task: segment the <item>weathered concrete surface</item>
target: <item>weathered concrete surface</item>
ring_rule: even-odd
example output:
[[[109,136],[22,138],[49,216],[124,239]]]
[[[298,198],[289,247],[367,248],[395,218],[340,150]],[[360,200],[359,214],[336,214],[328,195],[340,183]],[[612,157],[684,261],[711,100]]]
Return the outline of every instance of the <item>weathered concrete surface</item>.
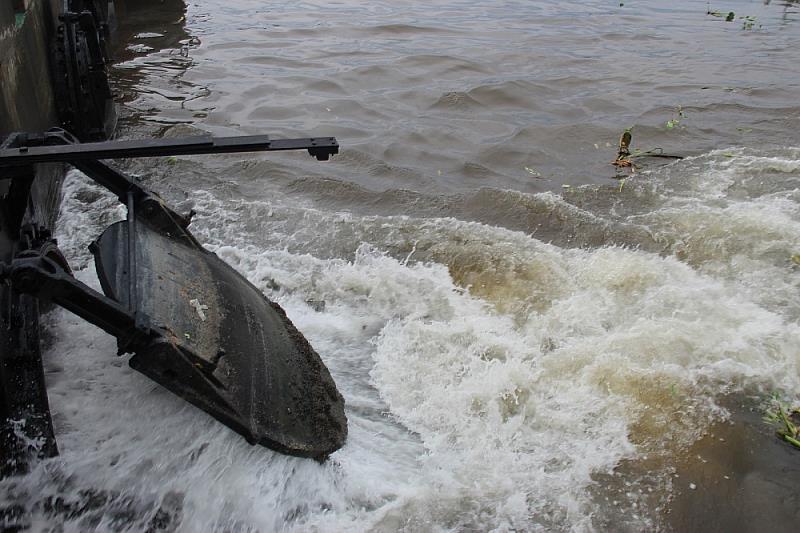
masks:
[[[5,30],[13,28],[15,22],[15,18],[13,6],[10,2],[0,2],[0,35],[2,35]]]
[[[48,44],[53,31],[55,16],[52,0],[32,0],[29,5],[24,23],[20,28],[15,27],[12,9],[10,25],[4,24],[0,34],[0,119],[0,137],[12,131],[24,130],[33,131],[47,129],[56,123],[56,119],[51,80]]]

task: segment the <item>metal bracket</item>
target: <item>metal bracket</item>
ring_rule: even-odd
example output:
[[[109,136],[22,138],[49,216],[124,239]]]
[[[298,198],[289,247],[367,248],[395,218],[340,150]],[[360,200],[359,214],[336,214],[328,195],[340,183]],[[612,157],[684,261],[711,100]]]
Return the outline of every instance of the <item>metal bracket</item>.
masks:
[[[145,317],[137,317],[137,314],[74,278],[52,259],[40,255],[27,257],[18,257],[10,263],[0,263],[0,281],[8,281],[16,291],[33,295],[40,299],[50,301],[59,305],[99,327],[119,339],[119,353],[133,352],[138,347],[150,343],[154,337]]]

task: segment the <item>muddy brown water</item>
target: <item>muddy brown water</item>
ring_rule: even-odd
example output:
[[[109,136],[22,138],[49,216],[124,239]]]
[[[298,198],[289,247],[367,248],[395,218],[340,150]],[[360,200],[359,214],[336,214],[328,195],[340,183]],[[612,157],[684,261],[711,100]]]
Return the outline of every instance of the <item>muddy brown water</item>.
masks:
[[[122,163],[182,209],[197,209],[194,232],[283,308],[320,353],[347,401],[349,442],[323,466],[250,447],[217,423],[131,372],[112,356],[114,341],[64,313],[52,314],[53,345],[48,356],[48,381],[62,455],[19,479],[0,483],[7,515],[32,529],[120,530],[319,531],[643,531],[796,531],[800,452],[777,440],[760,415],[771,394],[791,403],[800,400],[800,280],[796,257],[800,252],[800,3],[775,1],[573,2],[267,2],[251,0],[163,1],[131,7],[118,44],[112,82],[121,101],[120,137],[264,133],[279,137],[336,135],[343,151],[324,165],[302,154],[176,158]],[[85,244],[122,211],[77,174],[67,180],[59,241],[83,280],[95,284]],[[633,149],[680,156],[684,159],[640,158],[635,174],[610,166],[625,128],[632,128]]]
[[[798,116],[796,50],[798,7],[794,2],[735,1],[726,3],[672,2],[668,7],[654,2],[634,2],[621,6],[603,2],[445,2],[302,3],[296,6],[242,2],[190,4],[185,25],[178,10],[141,18],[142,33],[135,45],[162,49],[156,54],[140,54],[120,68],[119,81],[141,118],[161,123],[193,123],[215,133],[268,131],[277,135],[300,135],[310,132],[341,137],[344,151],[324,173],[372,190],[405,189],[436,194],[469,191],[482,187],[507,188],[529,193],[558,189],[564,184],[606,183],[615,170],[608,165],[623,129],[633,127],[635,148],[681,155],[698,154],[724,146],[791,146]],[[738,16],[732,23],[706,13],[709,9]],[[752,29],[744,29],[745,16],[753,17]],[[132,81],[143,75],[146,84]]]

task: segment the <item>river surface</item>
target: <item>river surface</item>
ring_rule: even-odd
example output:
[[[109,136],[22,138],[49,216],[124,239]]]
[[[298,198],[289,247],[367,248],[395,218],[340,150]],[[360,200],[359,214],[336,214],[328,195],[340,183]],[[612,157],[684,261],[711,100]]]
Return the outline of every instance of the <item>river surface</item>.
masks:
[[[746,530],[797,531],[800,453],[778,442],[760,421],[761,401],[774,393],[791,403],[800,397],[800,3],[782,1],[456,1],[398,2],[207,0],[152,2],[130,12],[122,29],[112,81],[122,103],[120,137],[269,133],[273,137],[336,136],[343,150],[324,164],[301,153],[184,157],[123,164],[174,204],[198,211],[192,227],[198,238],[280,304],[324,359],[347,402],[349,441],[323,465],[250,446],[239,436],[128,368],[111,337],[65,312],[51,312],[46,376],[61,455],[36,466],[27,476],[0,482],[3,504],[15,506],[18,523],[36,531],[536,531]],[[74,171],[65,184],[59,240],[80,279],[98,287],[87,244],[125,211],[101,190]],[[681,159],[639,157],[634,170],[612,166],[620,134],[631,127],[634,150],[685,157]]]

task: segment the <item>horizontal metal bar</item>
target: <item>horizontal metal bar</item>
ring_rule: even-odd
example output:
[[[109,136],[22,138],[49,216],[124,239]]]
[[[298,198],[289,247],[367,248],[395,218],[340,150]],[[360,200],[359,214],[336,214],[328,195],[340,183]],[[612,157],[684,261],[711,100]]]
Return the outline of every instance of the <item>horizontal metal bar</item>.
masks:
[[[271,140],[268,135],[253,135],[253,136],[219,137],[204,136],[168,139],[152,139],[113,141],[49,146],[25,146],[0,150],[0,167],[39,163],[124,158],[245,152],[263,151],[306,150],[316,157],[327,159],[326,155],[338,153],[338,143],[334,137],[326,137]]]

